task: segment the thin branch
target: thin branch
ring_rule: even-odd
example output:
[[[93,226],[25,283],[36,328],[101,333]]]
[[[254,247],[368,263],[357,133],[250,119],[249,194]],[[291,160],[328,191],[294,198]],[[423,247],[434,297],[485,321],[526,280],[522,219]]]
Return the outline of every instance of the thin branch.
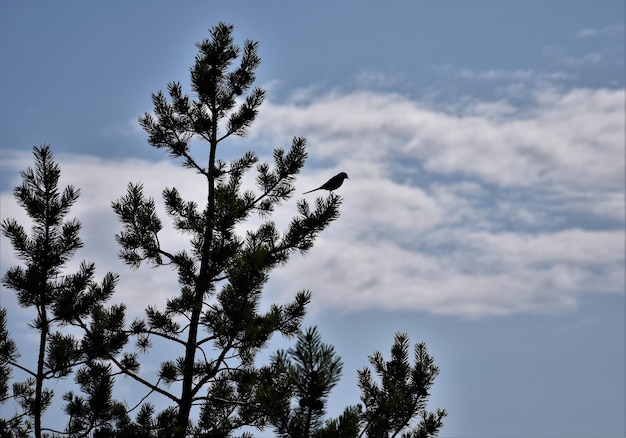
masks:
[[[217,282],[225,280],[230,278],[230,275],[226,274],[224,276],[220,277],[214,277],[210,280],[213,282]]]
[[[205,343],[216,339],[218,337],[214,336],[209,336],[205,338],[204,338],[201,340],[196,342],[196,345],[199,346]]]
[[[63,369],[48,369],[44,374],[44,379],[55,378],[55,374],[56,372],[63,371]],[[73,363],[72,364],[69,368],[71,369],[81,365],[86,364],[89,362],[87,359]],[[64,377],[56,377],[58,379]]]
[[[162,389],[142,378],[130,371],[125,367],[112,355],[108,355],[107,358],[116,365],[122,374],[126,375],[139,382],[143,384],[154,391],[159,393],[167,397],[176,403],[179,403],[179,399],[178,399],[170,393]],[[77,321],[80,327],[89,335],[92,333],[80,317]]]
[[[368,421],[365,425],[365,426],[362,431],[358,436],[358,438],[364,437],[363,436],[369,427],[370,423]]]
[[[207,177],[208,177],[208,173],[206,170],[196,163],[194,159],[185,151],[181,154],[186,158],[186,162],[191,165],[191,167],[195,168],[199,173]]]
[[[269,189],[259,196],[256,199],[246,206],[246,208],[251,208],[255,206],[259,201],[266,197],[277,187],[285,180],[287,180],[291,178],[288,174],[287,176],[282,177],[277,180],[276,183],[269,187]]]
[[[7,361],[8,364],[17,368],[25,372],[33,377],[37,377],[36,373],[35,373],[16,362],[12,361]]]
[[[149,334],[161,337],[162,338],[167,339],[171,341],[176,342],[184,346],[186,343],[178,338],[175,337],[162,332],[151,330],[145,330],[140,333],[142,334]]]
[[[192,401],[217,401],[238,406],[249,406],[253,405],[256,406],[260,406],[260,402],[253,402],[233,400],[230,400],[219,397],[211,396],[202,396],[200,397],[194,397]]]
[[[196,345],[198,350],[200,350],[203,355],[205,363],[208,363],[208,360],[205,352],[203,348],[197,344]]]
[[[122,373],[130,377],[146,386],[154,391],[160,394],[165,396],[173,401],[178,404],[180,400],[168,392],[151,383],[132,372],[127,370],[115,357],[110,356],[109,358],[118,368]]]
[[[220,371],[220,363],[224,362],[227,353],[232,347],[232,342],[223,348],[223,349],[218,358],[214,361],[215,365],[210,373],[206,374],[203,378],[200,379],[191,392],[193,398],[202,387]]]
[[[231,130],[226,133],[220,138],[217,139],[217,141],[218,143],[229,137],[237,132],[236,130]]]
[[[153,393],[154,393],[154,390],[150,390],[135,406],[128,410],[127,409],[127,413],[129,413],[136,409],[138,407]],[[160,377],[156,384],[157,385],[160,383],[161,379]]]
[[[153,231],[153,235],[155,240],[157,244],[157,250],[159,254],[163,255],[169,259],[171,263],[174,263],[175,257],[174,255],[162,249],[161,246],[160,241],[158,237],[158,233]]]

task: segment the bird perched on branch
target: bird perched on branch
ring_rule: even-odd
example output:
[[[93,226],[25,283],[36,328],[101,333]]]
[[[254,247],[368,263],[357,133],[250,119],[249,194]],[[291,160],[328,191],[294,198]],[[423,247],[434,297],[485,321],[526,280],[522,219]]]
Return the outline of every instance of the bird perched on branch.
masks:
[[[305,194],[310,193],[314,191],[322,189],[330,191],[333,191],[340,187],[343,183],[344,179],[349,179],[348,175],[344,172],[341,172],[330,179],[325,183],[321,186],[315,189],[302,193]]]

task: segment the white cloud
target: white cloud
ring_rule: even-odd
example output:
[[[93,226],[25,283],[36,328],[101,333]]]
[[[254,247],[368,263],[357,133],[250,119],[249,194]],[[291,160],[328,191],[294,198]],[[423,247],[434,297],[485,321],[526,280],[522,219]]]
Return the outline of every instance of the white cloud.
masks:
[[[488,81],[547,81],[560,81],[570,79],[572,75],[562,72],[541,72],[530,69],[504,70],[498,70],[476,71],[469,69],[457,69],[450,66],[444,69],[447,73],[457,77],[468,79],[474,79]]]
[[[457,225],[455,214],[459,214],[451,204],[449,209],[442,208],[438,198],[432,201],[436,211],[444,211],[435,225],[421,219],[433,214],[427,207],[424,214],[413,214],[413,227],[408,226],[404,216],[411,214],[405,206],[398,205],[388,213],[386,229],[377,224],[378,215],[389,206],[377,206],[378,197],[370,197],[369,210],[357,210],[359,194],[357,190],[348,190],[343,215],[334,228],[324,235],[306,258],[297,258],[275,275],[271,290],[282,291],[279,297],[284,298],[294,291],[304,288],[313,289],[315,308],[330,306],[348,310],[358,310],[374,308],[412,309],[438,313],[468,316],[499,315],[522,312],[552,312],[571,308],[584,293],[620,293],[623,289],[623,234],[621,230],[598,231],[576,229],[538,233],[495,232],[480,228],[485,222],[474,222],[468,217],[468,228]],[[469,216],[480,214],[470,211]]]
[[[611,25],[599,28],[586,28],[576,33],[576,36],[580,38],[586,38],[602,36],[618,36],[624,34],[624,25]]]
[[[544,89],[536,94],[533,108],[516,109],[506,102],[477,102],[459,109],[457,113],[434,111],[400,95],[360,92],[344,95],[333,93],[317,97],[308,104],[267,105],[262,112],[259,124],[252,131],[253,136],[281,138],[283,142],[294,133],[308,136],[312,158],[352,166],[367,163],[370,172],[384,172],[394,158],[420,160],[430,172],[445,175],[464,175],[502,186],[527,187],[542,183],[547,189],[559,188],[577,191],[598,186],[615,189],[621,187],[622,163],[614,158],[623,154],[623,90],[598,90],[578,89],[565,93]]]
[[[599,53],[594,52],[592,53],[588,53],[584,55],[576,57],[577,56],[564,56],[559,59],[560,63],[573,67],[577,67],[590,64],[597,64],[603,60],[603,56]]]
[[[113,137],[120,136],[126,136],[143,137],[144,132],[137,122],[137,118],[133,118],[128,120],[124,123],[116,123],[105,127],[103,131],[104,135]]]
[[[272,275],[268,290],[271,299],[288,300],[299,288],[314,291],[313,307],[352,310],[372,308],[410,309],[471,317],[527,312],[553,312],[571,309],[584,294],[623,292],[624,285],[623,210],[624,184],[624,90],[576,89],[565,92],[545,88],[534,90],[533,106],[521,108],[505,100],[493,102],[480,101],[443,111],[394,93],[303,93],[284,104],[266,103],[249,137],[236,145],[262,148],[257,152],[269,157],[269,146],[285,146],[295,134],[308,137],[310,162],[298,180],[298,192],[315,187],[341,169],[351,176],[339,190],[344,200],[340,219],[329,228],[306,257],[298,256]],[[137,160],[108,160],[91,157],[58,155],[65,181],[80,187],[83,193],[72,213],[84,223],[85,248],[77,258],[96,261],[100,275],[109,269],[122,274],[116,299],[127,303],[137,313],[148,303],[160,304],[176,290],[175,274],[167,269],[129,271],[116,258],[117,248],[112,236],[120,230],[109,203],[124,193],[128,181],[143,181],[147,193],[158,199],[164,186],[178,186],[184,195],[202,201],[205,190],[197,175],[172,163]],[[3,161],[3,171],[17,172],[32,163],[29,154],[16,154]],[[295,199],[276,211],[276,220],[283,227],[295,212]],[[2,194],[3,218],[21,215],[7,191]],[[10,246],[2,241],[2,270],[12,263]],[[160,239],[167,246],[185,245],[171,231]]]
[[[571,72],[570,78],[575,81],[577,78],[586,77],[592,79],[591,71],[595,74],[601,73],[601,68],[607,67],[610,69],[616,69],[615,74],[619,74],[618,71],[623,70],[624,48],[623,43],[616,41],[608,41],[603,46],[594,47],[592,51],[587,47],[579,45],[562,46],[554,45],[548,45],[543,48],[543,55],[551,61],[555,66]]]
[[[624,141],[623,90],[581,89],[559,92],[549,87],[534,90],[533,106],[521,108],[509,102],[476,102],[451,111],[437,111],[398,95],[360,92],[343,95],[337,92],[310,99],[309,104],[269,106],[253,134],[262,138],[270,132],[279,137],[293,130],[309,137],[311,158],[333,168],[314,179],[318,181],[338,170],[346,170],[352,177],[341,190],[346,199],[341,219],[323,237],[310,256],[281,271],[276,289],[287,291],[313,286],[320,306],[330,305],[348,309],[377,307],[404,308],[474,316],[532,311],[555,311],[573,306],[582,293],[623,291],[623,228],[603,230],[586,225],[584,215],[619,225],[623,220]]]
[[[405,87],[413,81],[404,74],[396,73],[389,73],[378,71],[370,70],[357,73],[353,78],[358,88],[367,89],[388,89],[401,87]]]

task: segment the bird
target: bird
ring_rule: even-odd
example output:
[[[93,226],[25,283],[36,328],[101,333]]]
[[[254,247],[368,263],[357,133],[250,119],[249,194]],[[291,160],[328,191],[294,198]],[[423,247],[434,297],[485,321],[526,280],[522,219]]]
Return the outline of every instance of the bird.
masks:
[[[340,187],[345,179],[349,179],[347,173],[341,172],[331,178],[325,183],[321,186],[317,188],[303,193],[304,194],[310,193],[314,191],[322,189],[330,191],[333,191]]]

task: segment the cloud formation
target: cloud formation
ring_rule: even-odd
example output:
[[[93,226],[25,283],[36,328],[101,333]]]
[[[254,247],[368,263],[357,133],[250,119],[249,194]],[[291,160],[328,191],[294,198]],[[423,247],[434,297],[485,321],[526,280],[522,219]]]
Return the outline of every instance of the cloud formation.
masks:
[[[586,28],[576,33],[576,36],[580,38],[587,38],[601,36],[611,36],[613,37],[623,35],[625,29],[624,25],[611,25],[598,28]]]
[[[299,288],[313,291],[313,308],[352,311],[374,308],[405,309],[466,317],[563,311],[574,308],[582,296],[598,293],[620,293],[624,287],[623,203],[624,191],[624,89],[574,89],[562,92],[546,87],[532,91],[532,105],[519,106],[505,99],[494,101],[469,100],[456,107],[438,108],[396,93],[357,91],[319,94],[295,93],[298,97],[283,103],[267,102],[247,139],[237,140],[235,148],[253,148],[269,159],[272,147],[289,144],[294,134],[308,137],[310,161],[298,181],[298,192],[314,187],[339,171],[346,171],[351,177],[338,191],[344,198],[341,217],[321,237],[306,257],[298,256],[272,275],[267,289],[271,299],[288,300]],[[147,192],[158,200],[164,186],[176,186],[190,198],[202,200],[203,188],[196,176],[170,162],[116,160],[67,155],[58,157],[65,179],[83,190],[73,214],[83,222],[85,246],[77,259],[94,260],[102,271],[113,270],[122,274],[117,298],[128,303],[132,311],[140,312],[149,293],[152,302],[164,301],[176,289],[175,275],[167,269],[130,271],[116,260],[117,249],[112,236],[120,229],[110,208],[111,201],[123,194],[128,181],[143,181]],[[5,154],[3,172],[16,172],[32,164],[30,154]],[[276,223],[284,226],[295,212],[295,199],[276,211]],[[20,217],[9,192],[2,192],[3,217]],[[10,245],[2,244],[3,271],[11,264]],[[182,244],[174,233],[165,233],[161,241],[174,247]]]
[[[312,288],[321,307],[328,305],[348,310],[381,307],[470,316],[498,315],[522,312],[554,312],[574,307],[582,295],[592,293],[615,293],[623,291],[623,190],[624,173],[623,108],[624,90],[574,89],[563,93],[548,87],[534,90],[534,105],[518,107],[507,101],[474,101],[461,107],[438,111],[401,95],[363,92],[330,93],[302,102],[268,106],[254,134],[259,137],[285,137],[294,131],[309,138],[311,159],[325,171],[315,172],[315,181],[342,169],[352,178],[341,190],[345,200],[342,216],[306,259],[298,260],[279,273],[276,289]]]

